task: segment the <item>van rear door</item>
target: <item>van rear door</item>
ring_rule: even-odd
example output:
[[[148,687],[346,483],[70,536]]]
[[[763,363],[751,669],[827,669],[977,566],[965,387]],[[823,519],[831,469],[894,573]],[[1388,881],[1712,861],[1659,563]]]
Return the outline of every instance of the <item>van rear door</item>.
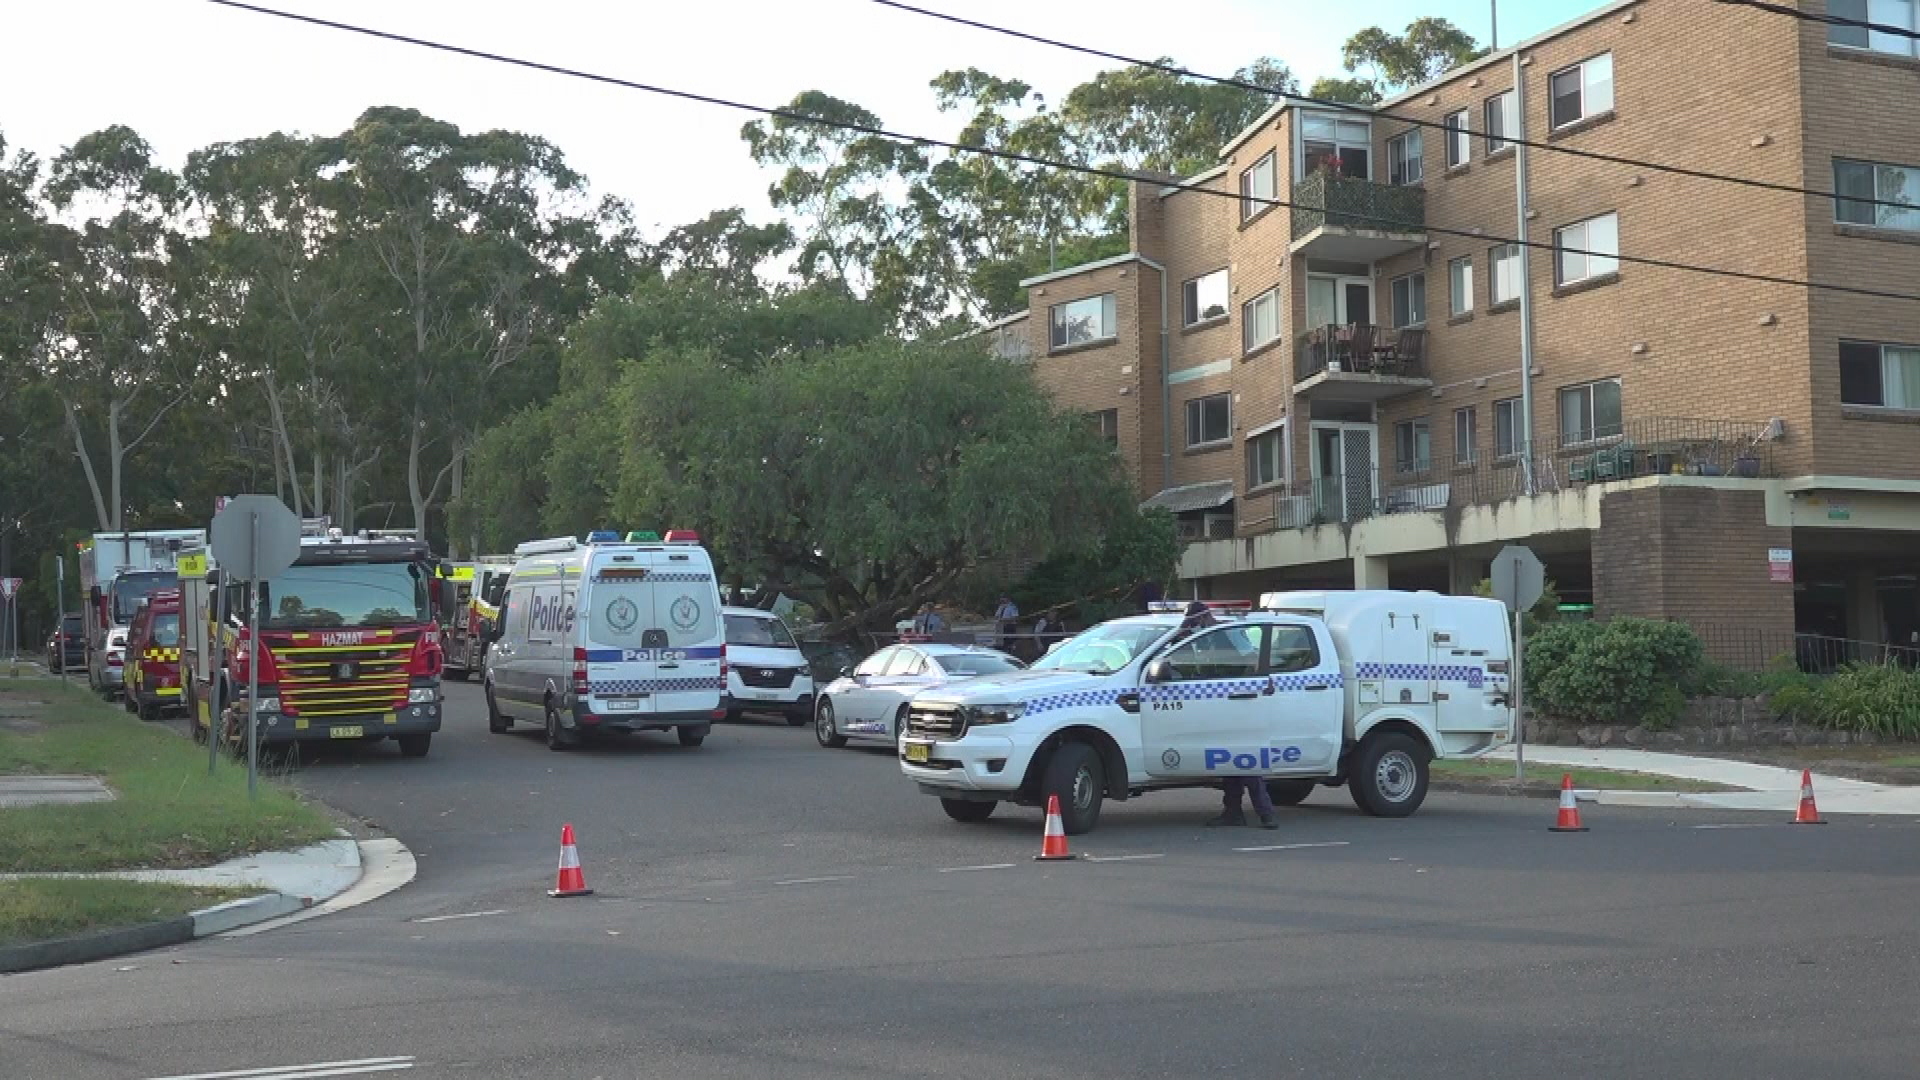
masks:
[[[641,551],[596,552],[583,587],[588,678],[594,711],[612,714],[649,714],[656,711],[654,678],[657,664],[648,657],[657,623],[650,561]]]
[[[668,547],[647,552],[651,564],[648,577],[652,592],[654,617],[643,648],[651,665],[654,700],[659,714],[711,714],[718,709],[725,686],[723,664],[725,635],[718,589],[710,562],[702,549]]]

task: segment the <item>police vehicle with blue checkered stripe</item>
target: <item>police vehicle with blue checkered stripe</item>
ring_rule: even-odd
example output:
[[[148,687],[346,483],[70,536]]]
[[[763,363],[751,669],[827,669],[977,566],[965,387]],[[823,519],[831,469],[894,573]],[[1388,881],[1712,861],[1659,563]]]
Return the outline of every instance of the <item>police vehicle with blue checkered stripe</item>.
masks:
[[[692,531],[674,530],[666,534],[594,532],[583,541],[566,537],[520,544],[507,582],[499,616],[491,625],[483,685],[491,732],[507,732],[520,722],[541,724],[549,748],[565,751],[599,734],[674,730],[682,746],[699,746],[723,712],[722,697],[728,685],[725,634],[719,590],[711,558]]]
[[[1346,786],[1359,809],[1377,816],[1407,816],[1425,800],[1431,759],[1478,756],[1512,739],[1509,674],[1511,645],[1504,608],[1495,600],[1385,590],[1267,593],[1257,608],[1200,626],[1172,609],[1103,623],[1063,643],[1028,671],[916,695],[899,748],[902,770],[959,822],[984,822],[1000,801],[1037,807],[1058,796],[1067,833],[1084,833],[1096,825],[1105,799],[1123,800],[1152,790],[1219,785],[1227,777],[1262,777],[1277,804],[1296,805],[1318,786]]]

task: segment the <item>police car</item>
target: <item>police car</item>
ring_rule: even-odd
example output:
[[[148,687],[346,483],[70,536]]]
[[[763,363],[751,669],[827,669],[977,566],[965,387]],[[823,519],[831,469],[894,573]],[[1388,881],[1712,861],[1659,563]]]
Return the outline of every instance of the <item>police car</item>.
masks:
[[[1384,591],[1267,593],[1257,609],[1221,613],[1214,625],[1189,629],[1176,603],[1097,626],[1064,643],[1025,672],[915,696],[899,751],[902,771],[959,822],[984,822],[1000,801],[1039,807],[1057,795],[1067,833],[1094,829],[1105,799],[1125,799],[1153,790],[1216,785],[1229,776],[1263,777],[1277,804],[1296,805],[1318,785],[1346,785],[1359,809],[1376,816],[1406,816],[1424,801],[1432,758],[1477,756],[1511,739],[1513,719],[1509,698],[1510,645],[1504,608],[1492,599]]]

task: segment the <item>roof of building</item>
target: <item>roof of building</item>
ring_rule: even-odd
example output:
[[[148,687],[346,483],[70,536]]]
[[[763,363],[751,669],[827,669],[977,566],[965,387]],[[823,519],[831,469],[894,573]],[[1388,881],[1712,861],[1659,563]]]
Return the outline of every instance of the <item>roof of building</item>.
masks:
[[[1142,509],[1159,507],[1173,513],[1181,513],[1216,508],[1232,501],[1234,497],[1234,483],[1230,480],[1192,484],[1164,489],[1142,503]]]
[[[1020,287],[1027,287],[1118,265],[1134,261],[1145,261],[1138,252],[1128,252],[1108,258],[1066,268],[1019,281]]]

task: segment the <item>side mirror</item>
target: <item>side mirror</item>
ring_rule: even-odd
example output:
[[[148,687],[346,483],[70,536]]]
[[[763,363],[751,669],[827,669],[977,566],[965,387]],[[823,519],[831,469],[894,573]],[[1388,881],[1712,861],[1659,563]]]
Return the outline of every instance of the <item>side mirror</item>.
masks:
[[[843,665],[837,668],[836,677],[844,678],[852,676],[852,669],[847,666]]]
[[[1156,660],[1147,667],[1145,674],[1147,683],[1154,684],[1172,681],[1173,675],[1171,666],[1164,660]]]

